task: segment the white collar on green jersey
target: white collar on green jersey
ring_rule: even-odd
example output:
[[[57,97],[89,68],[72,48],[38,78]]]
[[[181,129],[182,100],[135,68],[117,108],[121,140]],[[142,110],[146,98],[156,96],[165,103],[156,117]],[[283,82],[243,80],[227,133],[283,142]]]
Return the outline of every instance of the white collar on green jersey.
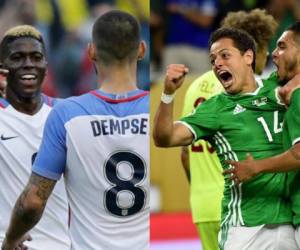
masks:
[[[255,77],[257,88],[252,92],[250,92],[242,94],[240,95],[253,95],[253,96],[258,94],[259,90],[263,87],[263,82],[259,76],[257,75],[255,75]]]
[[[253,92],[249,92],[241,94],[235,94],[240,96],[247,95],[253,95],[253,96],[257,95],[259,91],[263,86],[263,82],[259,76],[255,75],[255,79],[257,87]],[[227,95],[231,96],[235,96],[236,95],[232,95],[228,93],[225,90],[224,94]]]

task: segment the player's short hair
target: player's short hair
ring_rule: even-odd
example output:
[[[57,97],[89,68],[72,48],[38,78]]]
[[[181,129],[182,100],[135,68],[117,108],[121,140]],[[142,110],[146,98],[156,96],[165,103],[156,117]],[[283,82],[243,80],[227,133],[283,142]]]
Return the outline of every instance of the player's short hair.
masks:
[[[213,32],[210,38],[209,44],[209,48],[211,48],[212,44],[219,40],[224,38],[228,38],[232,40],[235,47],[240,51],[242,55],[249,49],[253,51],[253,56],[252,69],[255,70],[256,49],[256,45],[254,40],[248,33],[244,31],[239,29],[229,28],[220,28]]]
[[[300,46],[300,21],[298,21],[288,27],[286,30],[287,31],[292,31],[294,34],[294,39],[298,46]]]
[[[12,28],[6,31],[0,44],[0,60],[3,60],[6,55],[8,48],[7,48],[9,44],[17,39],[21,38],[25,38],[27,37],[35,39],[42,44],[43,53],[45,53],[45,44],[41,34],[37,29],[32,26],[28,25],[20,25]]]
[[[245,11],[229,12],[222,22],[222,27],[234,28],[243,30],[250,34],[254,39],[256,43],[258,52],[262,49],[267,48],[270,41],[274,35],[278,26],[278,24],[272,15],[266,13],[266,10],[260,9],[254,9],[248,12]]]
[[[137,55],[140,42],[140,27],[138,21],[131,15],[125,12],[117,10],[113,10],[106,13],[98,18],[94,24],[92,33],[93,41],[95,45],[96,49],[96,58],[105,64],[110,64],[113,62],[127,60],[133,60]]]

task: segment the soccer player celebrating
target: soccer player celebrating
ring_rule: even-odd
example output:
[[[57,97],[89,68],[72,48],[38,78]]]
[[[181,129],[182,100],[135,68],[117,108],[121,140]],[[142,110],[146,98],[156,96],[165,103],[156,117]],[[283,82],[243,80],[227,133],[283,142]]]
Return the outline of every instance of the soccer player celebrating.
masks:
[[[222,84],[226,92],[211,98],[203,103],[191,114],[174,123],[172,114],[174,94],[184,81],[184,77],[188,70],[184,65],[176,64],[170,65],[167,70],[164,88],[160,105],[156,113],[153,136],[156,144],[163,147],[180,146],[188,145],[199,139],[207,139],[216,149],[224,170],[230,167],[225,161],[231,159],[245,159],[247,151],[258,157],[266,157],[275,155],[283,151],[281,140],[281,124],[285,110],[277,96],[277,81],[256,81],[254,77],[255,59],[255,41],[246,33],[237,29],[222,28],[213,33],[210,43],[210,56],[213,69],[217,77]],[[261,175],[248,183],[236,186],[233,181],[226,179],[222,203],[221,228],[219,236],[219,249],[297,249],[293,228],[290,224],[292,220],[292,212],[290,206],[285,200],[286,174],[278,173]],[[266,136],[265,128],[270,122],[273,126],[269,131],[269,136]]]
[[[45,122],[55,100],[41,93],[42,82],[45,76],[47,63],[45,56],[45,46],[41,35],[38,30],[31,26],[24,25],[14,27],[6,32],[0,45],[0,59],[2,66],[0,73],[6,75],[7,84],[6,89],[6,98],[0,98],[0,121],[1,125],[0,162],[1,169],[0,178],[0,243],[4,240],[5,235],[5,231],[9,224],[9,218],[14,205],[19,195],[25,187],[31,172],[31,167],[41,142]],[[67,198],[63,182],[61,180],[56,187],[45,209],[44,216],[40,222],[30,233],[32,237],[32,241],[27,243],[30,250],[43,250],[59,249],[66,250],[70,249],[70,240],[68,234],[68,209]],[[34,178],[33,183],[38,179]]]
[[[225,172],[225,174],[232,174],[231,178],[235,180],[238,183],[249,180],[260,173],[283,172],[294,170],[300,170],[300,121],[299,117],[300,111],[300,90],[296,89],[289,98],[288,102],[291,102],[285,115],[283,129],[283,143],[285,152],[279,155],[269,158],[258,160],[253,160],[253,156],[249,156],[247,160],[243,162],[231,162],[234,168]],[[300,22],[297,22],[288,28],[281,36],[277,42],[277,46],[273,53],[273,60],[277,68],[277,75],[273,75],[283,84],[287,83],[283,88],[283,90],[298,87],[300,80]],[[299,186],[300,176],[299,172],[290,172],[289,175],[290,190],[289,191],[292,204],[292,209],[294,213],[293,223],[297,226],[296,231],[296,240],[300,249],[300,231],[299,227],[300,223],[300,188]],[[287,82],[293,78],[297,76],[298,82]]]
[[[119,11],[110,11],[98,18],[93,27],[93,42],[89,46],[89,54],[97,69],[100,88],[84,95],[64,100],[54,107],[47,120],[41,146],[33,167],[33,171],[26,187],[16,203],[11,220],[2,249],[13,249],[27,232],[38,222],[49,197],[58,179],[64,175],[71,212],[70,219],[70,230],[72,249],[123,250],[127,249],[136,250],[145,250],[149,248],[149,93],[138,89],[136,83],[137,60],[143,57],[145,50],[145,44],[140,39],[140,31],[138,22],[129,14]]]
[[[182,153],[183,165],[190,178],[190,200],[193,220],[196,225],[201,241],[203,250],[218,250],[218,233],[220,228],[221,202],[224,186],[224,181],[222,173],[222,168],[214,148],[207,142],[203,140],[199,140],[188,147],[182,147]],[[249,33],[254,39],[257,45],[255,73],[259,75],[264,69],[267,58],[268,43],[273,36],[277,26],[275,19],[264,10],[259,9],[255,9],[248,12],[243,11],[231,12],[223,19],[222,27],[234,28],[241,29]],[[211,97],[220,93],[224,90],[221,84],[216,77],[213,71],[209,71],[198,78],[190,85],[186,93],[183,110],[183,116],[190,114],[196,107]]]

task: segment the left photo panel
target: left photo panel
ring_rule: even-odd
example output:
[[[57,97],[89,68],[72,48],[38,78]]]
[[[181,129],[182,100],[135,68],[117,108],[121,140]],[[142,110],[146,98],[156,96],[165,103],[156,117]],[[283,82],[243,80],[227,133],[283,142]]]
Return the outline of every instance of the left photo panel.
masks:
[[[149,32],[150,0],[108,0],[104,1],[90,0],[16,0],[12,1],[0,1],[0,165],[0,244],[2,250],[26,249],[33,250],[80,250],[85,249],[108,250],[150,250],[150,122],[149,113],[150,91],[149,60],[150,36]]]

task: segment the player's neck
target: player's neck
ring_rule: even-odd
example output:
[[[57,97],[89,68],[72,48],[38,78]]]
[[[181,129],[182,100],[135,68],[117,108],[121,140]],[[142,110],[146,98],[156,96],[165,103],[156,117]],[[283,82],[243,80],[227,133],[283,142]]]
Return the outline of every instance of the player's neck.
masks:
[[[24,98],[16,95],[14,92],[7,89],[6,96],[6,98],[11,105],[18,111],[29,115],[33,115],[37,113],[40,109],[41,108],[43,103],[41,95],[39,94],[34,97],[30,98]]]
[[[246,78],[246,81],[244,81],[248,84],[245,84],[245,85],[241,93],[241,94],[254,92],[258,87],[258,86],[255,79],[255,75],[253,73],[249,74]]]
[[[99,85],[99,89],[107,93],[115,94],[122,93],[130,91],[137,89],[136,80],[136,65],[128,64],[123,64],[121,65],[116,65],[108,67],[104,69],[99,69],[99,76],[98,81]]]
[[[300,67],[295,67],[295,69],[289,73],[288,81],[289,80],[290,80],[296,76],[296,75],[300,75]]]

